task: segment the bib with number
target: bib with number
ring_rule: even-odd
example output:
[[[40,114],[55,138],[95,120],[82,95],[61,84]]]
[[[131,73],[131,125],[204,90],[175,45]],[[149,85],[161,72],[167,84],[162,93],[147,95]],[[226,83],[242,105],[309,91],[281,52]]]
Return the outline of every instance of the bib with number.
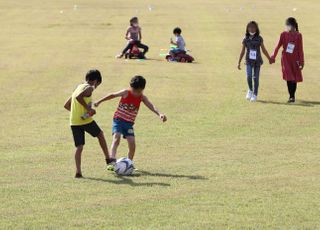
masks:
[[[291,43],[288,43],[287,47],[286,52],[292,54],[294,52],[295,44]]]
[[[257,60],[257,51],[255,50],[250,50],[249,53],[249,59],[253,60]]]

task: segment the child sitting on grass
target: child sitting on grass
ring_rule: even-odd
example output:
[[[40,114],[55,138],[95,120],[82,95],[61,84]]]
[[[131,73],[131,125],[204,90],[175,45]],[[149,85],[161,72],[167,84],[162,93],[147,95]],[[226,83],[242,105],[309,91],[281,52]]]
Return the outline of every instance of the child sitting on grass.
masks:
[[[98,138],[100,145],[105,156],[106,162],[108,164],[116,160],[109,159],[109,154],[106,142],[103,131],[99,127],[92,117],[96,112],[92,107],[92,94],[95,89],[101,84],[102,80],[101,73],[97,70],[90,70],[86,75],[86,82],[79,85],[77,87],[72,94],[72,96],[65,102],[64,108],[70,111],[70,123],[76,148],[75,155],[76,171],[75,178],[82,178],[81,165],[81,156],[85,142],[85,132],[89,133],[92,136]]]
[[[185,46],[186,46],[185,42],[182,36],[181,37],[182,30],[178,27],[177,27],[173,30],[173,34],[175,35],[175,41],[173,41],[171,37],[171,41],[170,39],[171,44],[176,46],[176,48],[170,50],[170,54],[173,55],[183,52],[186,52]]]
[[[133,17],[130,21],[130,25],[127,30],[125,37],[126,40],[128,40],[128,44],[127,45],[122,52],[115,57],[120,58],[121,58],[126,54],[128,50],[130,50],[135,46],[136,46],[143,49],[143,55],[145,55],[148,51],[149,47],[141,43],[142,37],[141,31],[141,27],[139,25],[138,19],[137,17]]]
[[[112,93],[104,97],[95,103],[95,106],[98,107],[102,102],[113,99],[117,97],[121,97],[118,107],[114,115],[113,120],[113,126],[112,131],[113,135],[113,139],[111,147],[111,158],[115,159],[116,157],[117,149],[120,143],[121,135],[127,140],[129,149],[128,158],[133,160],[136,146],[135,141],[134,129],[133,128],[135,120],[139,110],[140,104],[142,102],[164,122],[167,120],[166,115],[160,112],[149,100],[143,93],[146,84],[146,80],[141,76],[134,76],[131,80],[129,89],[125,89],[118,92]],[[113,163],[108,165],[108,170],[113,170]]]

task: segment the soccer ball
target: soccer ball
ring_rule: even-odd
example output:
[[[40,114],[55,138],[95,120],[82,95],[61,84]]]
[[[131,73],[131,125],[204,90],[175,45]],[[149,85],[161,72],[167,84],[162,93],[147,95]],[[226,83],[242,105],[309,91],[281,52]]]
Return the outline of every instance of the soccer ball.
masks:
[[[133,163],[130,159],[126,158],[119,158],[116,163],[115,168],[114,170],[117,175],[126,176],[131,175],[133,173],[134,169]]]

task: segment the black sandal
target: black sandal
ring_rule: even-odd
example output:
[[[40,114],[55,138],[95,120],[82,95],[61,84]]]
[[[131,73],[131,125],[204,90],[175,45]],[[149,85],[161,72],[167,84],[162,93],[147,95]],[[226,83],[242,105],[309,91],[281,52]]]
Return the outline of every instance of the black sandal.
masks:
[[[83,178],[82,174],[80,173],[76,173],[75,178]]]
[[[288,103],[294,103],[295,102],[295,98],[289,98]]]

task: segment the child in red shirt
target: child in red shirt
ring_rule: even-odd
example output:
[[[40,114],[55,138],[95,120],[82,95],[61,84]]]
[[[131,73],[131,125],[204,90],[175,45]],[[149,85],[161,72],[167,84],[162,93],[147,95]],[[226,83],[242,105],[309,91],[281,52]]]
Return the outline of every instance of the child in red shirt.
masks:
[[[114,115],[113,120],[113,126],[112,131],[113,135],[113,139],[111,147],[111,158],[114,159],[116,158],[117,149],[120,143],[121,135],[127,140],[129,149],[128,158],[133,160],[136,146],[133,126],[137,115],[139,110],[140,104],[142,102],[152,111],[153,111],[164,123],[167,119],[166,115],[160,112],[148,99],[143,93],[146,84],[146,80],[141,76],[134,76],[131,80],[129,89],[125,89],[115,93],[112,93],[104,97],[95,103],[96,108],[103,102],[117,97],[121,97],[118,107]],[[109,165],[108,169],[113,171],[113,165]]]
[[[287,83],[289,93],[290,97],[289,98],[288,103],[295,103],[295,94],[298,82],[303,82],[302,70],[304,67],[304,55],[302,38],[302,34],[299,33],[298,24],[295,18],[290,17],[286,21],[286,31],[281,34],[278,44],[275,49],[274,53],[271,57],[273,64],[280,48],[283,47],[281,62],[282,68],[283,78]]]

